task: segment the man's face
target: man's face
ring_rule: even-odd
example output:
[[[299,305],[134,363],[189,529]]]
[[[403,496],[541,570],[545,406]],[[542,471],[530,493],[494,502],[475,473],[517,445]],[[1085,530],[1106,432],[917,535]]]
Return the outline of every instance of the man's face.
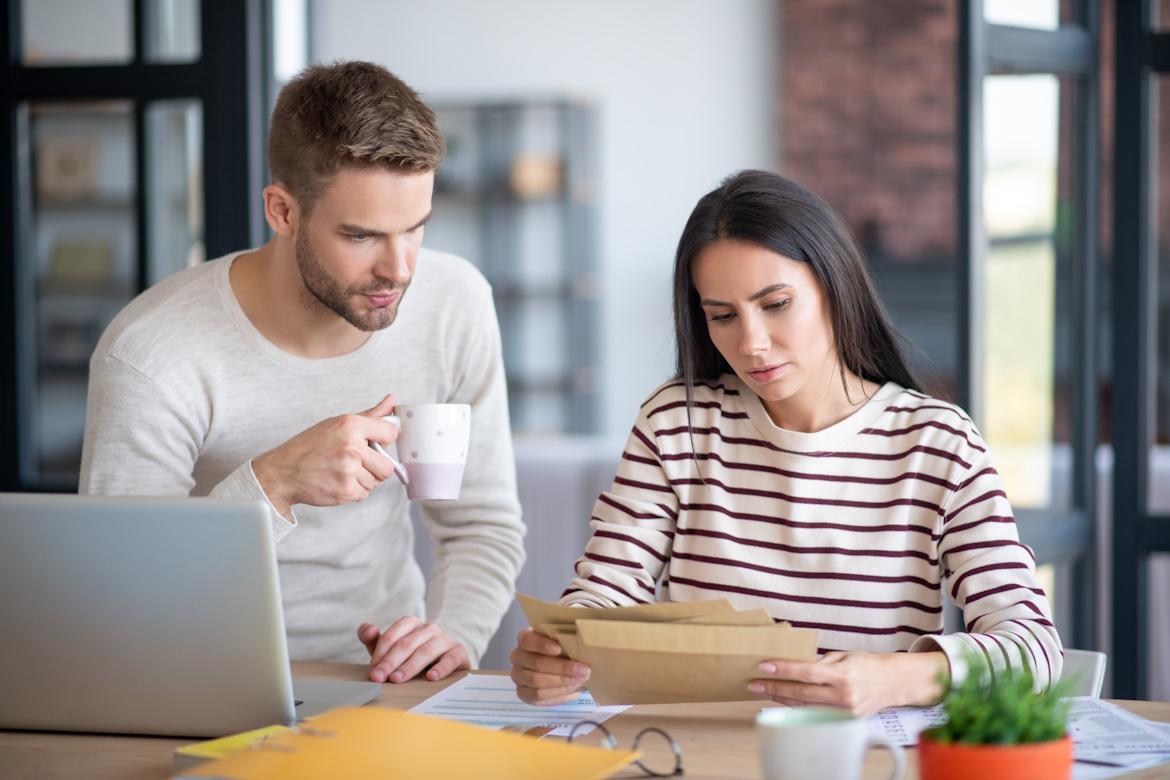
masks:
[[[396,318],[400,302],[412,279],[426,221],[430,218],[434,173],[400,173],[377,168],[339,170],[314,205],[310,218],[299,225],[295,239],[296,259],[309,300],[329,309],[360,330],[369,332],[388,327]]]

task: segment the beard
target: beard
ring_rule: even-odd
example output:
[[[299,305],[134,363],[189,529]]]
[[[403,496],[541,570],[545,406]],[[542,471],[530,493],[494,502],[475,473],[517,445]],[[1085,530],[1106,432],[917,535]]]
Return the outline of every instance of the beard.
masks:
[[[400,304],[410,283],[395,285],[376,279],[369,283],[343,288],[324,268],[310,247],[306,229],[298,232],[295,242],[295,256],[305,289],[313,300],[331,311],[354,327],[367,333],[385,328],[395,321]],[[396,302],[389,306],[361,311],[358,296],[376,293],[383,293],[389,290],[400,290],[401,294]]]

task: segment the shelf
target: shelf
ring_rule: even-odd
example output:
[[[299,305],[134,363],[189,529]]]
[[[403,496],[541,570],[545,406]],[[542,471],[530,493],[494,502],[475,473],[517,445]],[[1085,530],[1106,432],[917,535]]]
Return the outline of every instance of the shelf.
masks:
[[[542,300],[553,299],[563,299],[568,300],[574,298],[574,286],[567,282],[553,282],[546,284],[492,284],[495,297],[513,303],[520,301],[538,299]]]
[[[119,198],[80,199],[72,200],[37,200],[34,204],[36,212],[46,211],[50,212],[57,211],[79,212],[92,211],[99,212],[122,211],[133,211],[136,205],[135,199],[129,197]]]
[[[546,393],[563,394],[572,392],[574,388],[573,378],[568,375],[559,375],[544,377],[523,378],[512,376],[507,381],[509,393]]]
[[[89,360],[75,361],[51,360],[43,361],[38,365],[38,372],[40,376],[59,378],[87,378],[89,371]]]
[[[99,284],[91,286],[83,283],[69,284],[42,280],[37,289],[38,297],[43,298],[86,298],[106,300],[116,300],[129,301],[135,294],[133,288],[128,285],[103,285]]]

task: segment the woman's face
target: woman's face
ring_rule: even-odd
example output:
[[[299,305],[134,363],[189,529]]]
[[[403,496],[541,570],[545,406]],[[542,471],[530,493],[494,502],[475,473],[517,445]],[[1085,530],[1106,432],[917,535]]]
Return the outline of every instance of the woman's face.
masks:
[[[814,380],[831,376],[835,366],[835,346],[828,302],[809,264],[795,260],[752,243],[723,238],[705,247],[692,262],[692,279],[701,301],[711,340],[741,380],[767,403],[789,400]],[[825,389],[820,381],[811,385],[815,393]]]

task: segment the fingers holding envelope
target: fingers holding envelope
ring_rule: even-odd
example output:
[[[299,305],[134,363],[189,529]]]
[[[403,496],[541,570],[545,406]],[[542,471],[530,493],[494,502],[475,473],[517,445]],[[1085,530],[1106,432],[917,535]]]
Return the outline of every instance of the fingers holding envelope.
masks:
[[[590,670],[587,665],[561,656],[562,649],[559,643],[534,631],[527,627],[518,636],[518,644],[511,654],[512,668],[511,677],[516,685],[519,698],[527,703],[537,705],[553,705],[574,699],[589,677]]]

